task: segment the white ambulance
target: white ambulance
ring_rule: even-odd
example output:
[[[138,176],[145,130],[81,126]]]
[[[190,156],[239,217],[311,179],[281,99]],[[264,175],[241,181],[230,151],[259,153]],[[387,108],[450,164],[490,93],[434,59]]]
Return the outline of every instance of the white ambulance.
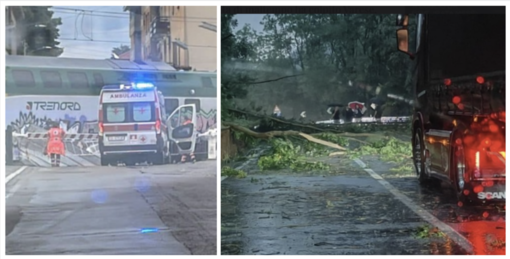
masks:
[[[169,140],[176,126],[166,127],[170,122],[166,113],[164,97],[152,83],[134,83],[129,85],[114,85],[104,86],[100,94],[99,111],[99,146],[101,165],[114,165],[121,163],[128,165],[145,162],[157,165],[169,163]],[[178,134],[186,139],[191,139],[195,131],[192,126],[190,134],[185,136]],[[178,108],[175,112],[189,107],[185,105]],[[191,109],[192,118],[196,117],[196,111]]]

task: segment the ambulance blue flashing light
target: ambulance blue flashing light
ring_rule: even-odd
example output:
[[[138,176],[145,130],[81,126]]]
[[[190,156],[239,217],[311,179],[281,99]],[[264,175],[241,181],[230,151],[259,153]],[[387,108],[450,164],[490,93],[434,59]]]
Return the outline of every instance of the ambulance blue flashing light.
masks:
[[[147,89],[151,89],[155,87],[152,83],[131,83],[131,85],[126,85],[122,84],[120,85],[120,89],[136,89],[140,90]]]
[[[154,88],[155,86],[151,83],[137,83],[133,84],[134,88],[139,89],[143,89]]]
[[[119,90],[117,89],[124,90],[130,90],[128,89],[139,90],[152,89],[156,87],[151,83],[132,83],[130,84],[110,85],[106,85],[101,89],[108,90]]]

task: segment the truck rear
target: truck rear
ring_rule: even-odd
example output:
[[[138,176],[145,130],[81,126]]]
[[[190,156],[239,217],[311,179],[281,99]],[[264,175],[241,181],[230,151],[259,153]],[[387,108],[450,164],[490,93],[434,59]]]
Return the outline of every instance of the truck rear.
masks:
[[[408,15],[399,15],[397,19],[397,42],[399,50],[409,55],[414,62],[414,85],[415,95],[412,132],[413,158],[418,178],[422,182],[427,182],[433,178],[449,182],[453,187],[460,204],[473,201],[485,203],[489,201],[505,202],[506,160],[505,127],[506,122],[505,103],[505,16],[504,12],[500,14],[419,14],[413,19]],[[410,51],[410,34],[415,34],[414,51]]]

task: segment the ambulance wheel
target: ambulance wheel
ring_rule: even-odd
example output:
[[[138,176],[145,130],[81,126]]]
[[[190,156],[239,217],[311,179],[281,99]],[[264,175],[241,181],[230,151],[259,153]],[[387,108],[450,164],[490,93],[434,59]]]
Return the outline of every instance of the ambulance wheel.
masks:
[[[161,165],[165,164],[166,160],[167,160],[166,157],[165,152],[159,151],[154,155],[153,162],[153,164],[156,165]]]
[[[101,162],[100,160],[101,166],[107,166],[111,163],[111,159],[108,159],[110,158],[104,155],[103,154],[100,158]]]

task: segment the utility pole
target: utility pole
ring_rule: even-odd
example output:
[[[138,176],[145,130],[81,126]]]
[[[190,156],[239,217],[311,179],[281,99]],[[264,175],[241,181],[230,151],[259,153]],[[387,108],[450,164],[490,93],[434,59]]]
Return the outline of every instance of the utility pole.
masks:
[[[141,29],[141,12],[142,6],[125,6],[123,11],[130,11],[130,19],[131,27],[130,25],[131,43],[132,48],[131,55],[131,61],[138,63],[143,62],[142,52]]]

